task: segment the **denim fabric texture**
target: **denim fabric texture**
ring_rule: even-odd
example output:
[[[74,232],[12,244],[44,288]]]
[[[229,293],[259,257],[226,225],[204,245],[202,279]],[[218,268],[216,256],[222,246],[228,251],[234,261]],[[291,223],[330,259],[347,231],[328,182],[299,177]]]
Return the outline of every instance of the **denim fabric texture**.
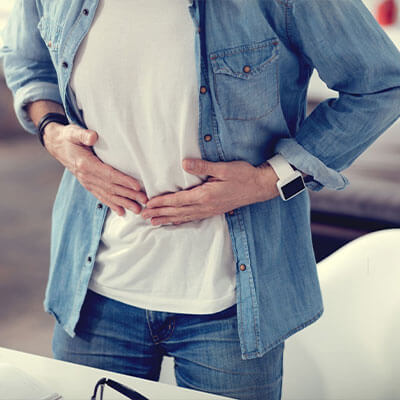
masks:
[[[236,304],[218,313],[201,315],[160,312],[134,307],[103,296],[88,290],[82,309],[81,317],[76,327],[76,334],[72,339],[56,321],[52,345],[54,357],[58,359],[121,373],[155,381],[159,380],[161,363],[164,356],[173,357],[175,375],[178,386],[243,400],[277,400],[281,398],[283,367],[284,341],[261,357],[250,360],[242,360],[237,325]]]
[[[199,86],[205,86],[208,91],[199,94],[199,122],[198,137],[202,158],[211,161],[245,160],[255,166],[279,152],[293,165],[313,178],[306,184],[309,190],[342,189],[349,183],[342,172],[400,116],[400,53],[368,10],[360,0],[194,0],[187,5],[195,27],[195,52]],[[309,193],[305,191],[287,202],[278,198],[241,207],[226,215],[236,263],[238,333],[243,360],[260,357],[290,336],[317,320],[323,314],[323,304],[311,238]],[[41,98],[62,102],[70,122],[86,127],[69,84],[76,51],[89,29],[99,0],[16,0],[13,12],[3,33],[4,45],[2,52],[7,83],[13,93],[17,117],[26,130],[33,134],[38,132],[23,107],[30,102]],[[66,168],[53,206],[50,269],[44,305],[69,335],[73,337],[87,289],[108,208],[101,204]],[[338,91],[340,97],[324,100],[306,119],[306,95],[310,77],[315,68],[330,89]],[[211,135],[212,140],[206,141],[204,135]]]

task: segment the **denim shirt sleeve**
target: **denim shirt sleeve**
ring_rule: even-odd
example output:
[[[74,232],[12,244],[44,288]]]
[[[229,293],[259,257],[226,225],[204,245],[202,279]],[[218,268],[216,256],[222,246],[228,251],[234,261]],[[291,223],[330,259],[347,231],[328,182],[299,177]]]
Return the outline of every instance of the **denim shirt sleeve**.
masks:
[[[38,28],[39,18],[35,0],[16,0],[6,26],[2,33],[4,45],[0,50],[0,55],[3,59],[4,73],[7,85],[13,94],[15,111],[18,119],[24,129],[33,134],[37,134],[37,129],[29,117],[25,107],[28,103],[38,100],[50,100],[62,104],[58,84],[57,75],[47,47],[40,35]]]
[[[337,99],[331,98],[321,102],[303,122],[293,137],[279,139],[274,152],[281,154],[295,167],[313,177],[306,185],[312,190],[318,191],[325,187],[338,190],[347,186],[348,180],[339,172],[345,169],[400,116],[400,53],[361,0],[288,0],[280,3],[286,8],[288,39],[304,64],[317,69],[320,77],[331,89],[340,92]]]

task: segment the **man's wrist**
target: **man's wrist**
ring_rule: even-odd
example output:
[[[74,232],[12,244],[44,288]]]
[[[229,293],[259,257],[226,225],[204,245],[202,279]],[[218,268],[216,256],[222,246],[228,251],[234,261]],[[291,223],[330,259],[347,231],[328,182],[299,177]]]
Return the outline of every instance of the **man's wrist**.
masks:
[[[37,125],[38,133],[38,137],[41,144],[45,147],[44,139],[43,137],[45,128],[50,124],[54,122],[59,124],[66,125],[69,123],[68,119],[64,113],[57,113],[51,112],[42,116]]]
[[[269,159],[256,167],[259,171],[258,181],[260,188],[260,194],[261,200],[257,201],[265,201],[273,198],[279,196],[284,200],[289,200],[289,196],[294,197],[293,194],[297,194],[296,191],[300,191],[301,188],[300,181],[296,180],[291,181],[287,181],[282,177],[287,175],[291,167],[295,176],[295,170],[298,176],[302,175],[302,186],[304,189],[304,183],[311,177],[291,164],[287,163],[289,169],[283,170],[276,170],[280,164],[276,165],[276,161],[274,159],[274,165],[271,165],[273,159]],[[282,185],[278,188],[279,184],[278,181]],[[292,185],[290,187],[286,184]],[[281,190],[283,191],[281,195]]]
[[[275,197],[279,196],[279,192],[277,188],[277,183],[279,178],[276,173],[266,160],[265,162],[256,167],[256,172],[257,174],[256,179],[260,188],[259,195],[260,201],[264,201],[269,200]]]
[[[65,125],[55,122],[49,122],[51,123],[47,124],[43,131],[43,139],[44,147],[50,152],[51,143],[53,138],[59,134],[59,129],[65,126]]]

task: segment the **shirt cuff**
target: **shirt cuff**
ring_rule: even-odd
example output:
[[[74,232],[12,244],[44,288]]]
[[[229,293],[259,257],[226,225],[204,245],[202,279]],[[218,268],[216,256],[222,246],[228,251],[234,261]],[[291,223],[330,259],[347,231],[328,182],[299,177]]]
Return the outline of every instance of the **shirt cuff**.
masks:
[[[349,183],[348,179],[343,175],[333,169],[328,167],[319,159],[310,153],[293,138],[281,138],[278,142],[275,148],[275,153],[278,153],[285,157],[287,161],[301,171],[310,176],[304,179],[306,187],[314,191],[318,191],[325,187],[336,190],[343,190]]]
[[[62,105],[61,97],[59,92],[59,88],[57,84],[46,82],[33,82],[22,87],[16,91],[14,99],[14,107],[18,120],[24,129],[30,133],[37,134],[38,130],[30,118],[26,109],[26,105],[31,102],[39,100],[50,100],[58,103]]]

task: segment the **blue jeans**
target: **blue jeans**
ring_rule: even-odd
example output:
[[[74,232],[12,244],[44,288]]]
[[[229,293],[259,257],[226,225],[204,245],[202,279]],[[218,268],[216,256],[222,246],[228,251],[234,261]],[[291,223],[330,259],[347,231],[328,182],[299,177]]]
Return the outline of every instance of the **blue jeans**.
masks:
[[[245,360],[241,358],[240,346],[237,328],[236,304],[222,311],[212,314],[185,314],[154,311],[139,308],[110,299],[88,290],[76,330],[76,336],[72,339],[56,322],[52,346],[55,359],[73,362],[155,381],[159,379],[162,360],[164,355],[174,357],[175,363],[175,375],[178,386],[244,400],[279,400],[281,396],[284,342],[275,347],[260,358]]]

